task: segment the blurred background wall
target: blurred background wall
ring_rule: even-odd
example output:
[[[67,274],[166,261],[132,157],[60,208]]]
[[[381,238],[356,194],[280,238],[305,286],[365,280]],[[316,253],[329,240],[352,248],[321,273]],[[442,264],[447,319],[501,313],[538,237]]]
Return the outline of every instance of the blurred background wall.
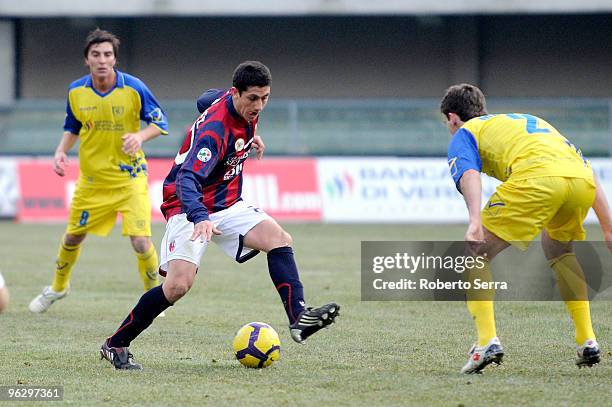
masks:
[[[439,97],[450,83],[465,81],[479,83],[490,96],[565,97],[608,97],[612,88],[612,47],[605,47],[612,37],[612,14],[582,15],[379,16],[227,17],[174,18],[25,18],[12,21],[14,39],[10,39],[10,28],[3,36],[5,49],[15,43],[17,56],[15,73],[18,81],[15,91],[17,99],[64,98],[68,82],[87,72],[82,63],[83,41],[88,31],[98,26],[115,32],[122,40],[119,60],[121,68],[135,73],[152,86],[161,99],[195,98],[200,90],[213,86],[227,86],[233,69],[241,60],[257,58],[269,65],[274,75],[274,97],[288,98],[389,97]]]
[[[172,157],[196,115],[195,99],[204,89],[229,87],[234,66],[246,59],[258,59],[270,66],[273,75],[272,98],[260,121],[259,132],[266,140],[268,156],[297,157],[358,157],[349,173],[343,172],[343,164],[329,163],[317,166],[334,172],[329,179],[321,178],[309,193],[316,195],[350,190],[369,198],[369,189],[359,189],[355,184],[365,172],[359,163],[374,162],[372,157],[407,158],[436,157],[443,163],[449,136],[437,106],[448,85],[467,81],[481,86],[488,98],[490,112],[527,112],[546,118],[590,158],[598,157],[599,177],[612,185],[612,30],[612,1],[533,0],[460,2],[447,0],[433,2],[386,0],[243,1],[147,0],[93,2],[73,0],[0,0],[0,156],[20,159],[0,165],[0,185],[10,184],[13,175],[2,177],[25,157],[52,155],[62,132],[68,83],[88,72],[83,63],[83,42],[88,32],[98,27],[112,31],[122,39],[117,67],[143,79],[156,95],[169,117],[170,135],[146,144],[148,157]],[[423,175],[423,214],[438,198],[457,200],[442,164],[443,194]],[[429,161],[393,161],[389,174],[439,174]],[[387,191],[386,187],[373,186],[371,191]],[[456,220],[464,215],[459,204]],[[381,207],[391,202],[386,194]]]

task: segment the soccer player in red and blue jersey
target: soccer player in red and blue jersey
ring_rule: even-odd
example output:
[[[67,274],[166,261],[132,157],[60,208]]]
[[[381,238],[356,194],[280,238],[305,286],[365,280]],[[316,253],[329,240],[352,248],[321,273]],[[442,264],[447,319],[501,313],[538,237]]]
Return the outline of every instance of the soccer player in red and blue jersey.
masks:
[[[334,322],[340,307],[333,302],[318,308],[305,308],[303,291],[292,249],[292,238],[279,224],[262,210],[243,201],[241,196],[243,168],[253,146],[260,158],[265,147],[262,141],[255,133],[259,115],[266,105],[270,94],[271,74],[266,66],[257,61],[248,61],[239,65],[234,72],[232,88],[227,91],[208,91],[198,101],[198,109],[203,112],[191,127],[174,161],[174,165],[164,183],[162,211],[167,220],[167,228],[161,244],[160,257],[160,271],[167,274],[165,283],[146,292],[115,333],[106,340],[101,349],[101,356],[108,360],[118,369],[142,369],[141,365],[135,363],[128,349],[130,344],[158,315],[185,295],[191,287],[208,242],[212,240],[228,255],[241,263],[255,256],[260,251],[266,251],[270,276],[283,302],[288,319],[292,338],[301,344],[311,335]]]

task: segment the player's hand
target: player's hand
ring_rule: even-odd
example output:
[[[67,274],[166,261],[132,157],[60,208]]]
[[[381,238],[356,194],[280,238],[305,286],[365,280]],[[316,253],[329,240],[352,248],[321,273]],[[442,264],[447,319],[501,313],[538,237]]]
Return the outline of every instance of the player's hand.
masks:
[[[470,222],[464,238],[468,244],[468,248],[474,253],[479,253],[481,247],[485,242],[484,235],[484,231],[481,222]]]
[[[467,230],[465,236],[465,240],[469,242],[484,243],[484,231],[481,223],[477,222],[470,222]]]
[[[122,148],[123,152],[130,155],[135,155],[141,148],[143,141],[141,135],[138,133],[127,133],[122,136],[123,143]]]
[[[194,225],[194,230],[189,240],[194,241],[199,238],[201,242],[206,242],[210,241],[213,235],[221,235],[221,233],[214,225],[210,220],[205,220]]]
[[[68,159],[66,153],[62,151],[56,151],[54,157],[54,163],[53,168],[55,173],[60,176],[65,176],[65,168],[68,164]]]
[[[265,149],[265,145],[261,137],[257,135],[255,135],[253,139],[252,146],[256,151],[256,156],[258,160],[262,160]]]

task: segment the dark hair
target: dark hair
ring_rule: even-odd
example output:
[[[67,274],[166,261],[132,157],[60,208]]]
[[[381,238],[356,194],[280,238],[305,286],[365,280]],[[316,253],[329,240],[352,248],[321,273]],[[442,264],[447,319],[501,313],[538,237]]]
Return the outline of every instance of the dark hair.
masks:
[[[119,56],[118,55],[118,50],[120,43],[120,41],[118,37],[108,31],[97,28],[96,30],[90,32],[87,37],[85,41],[84,55],[86,59],[87,58],[90,47],[93,45],[106,42],[110,42],[112,45],[115,57]]]
[[[440,110],[447,118],[449,113],[456,113],[462,121],[465,122],[473,118],[487,114],[485,97],[483,93],[477,86],[464,83],[462,84],[454,85],[448,88],[440,104]]]
[[[242,63],[234,70],[232,84],[240,93],[246,90],[251,86],[262,87],[270,86],[272,79],[270,71],[264,64],[258,61],[246,61]]]

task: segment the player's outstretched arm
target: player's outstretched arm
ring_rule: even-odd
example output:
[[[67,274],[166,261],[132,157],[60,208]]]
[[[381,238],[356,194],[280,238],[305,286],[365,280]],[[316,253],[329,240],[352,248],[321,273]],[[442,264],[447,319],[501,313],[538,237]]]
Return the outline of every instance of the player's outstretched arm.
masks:
[[[484,241],[484,232],[482,227],[481,212],[481,197],[482,193],[481,178],[480,172],[473,169],[469,169],[461,175],[460,183],[461,191],[467,206],[469,214],[469,225],[465,236],[465,240],[468,241],[480,242]]]
[[[56,174],[60,176],[65,176],[65,168],[68,163],[67,154],[74,145],[78,139],[78,135],[71,133],[73,132],[65,131],[56,149],[54,156],[54,166],[53,168]]]
[[[132,155],[137,153],[142,147],[142,144],[161,135],[161,130],[155,124],[151,124],[139,131],[134,133],[127,133],[122,136],[123,143],[122,150],[124,153]]]
[[[609,250],[612,252],[612,217],[607,198],[603,189],[594,173],[594,177],[596,184],[596,196],[592,206],[596,214],[606,242]]]

